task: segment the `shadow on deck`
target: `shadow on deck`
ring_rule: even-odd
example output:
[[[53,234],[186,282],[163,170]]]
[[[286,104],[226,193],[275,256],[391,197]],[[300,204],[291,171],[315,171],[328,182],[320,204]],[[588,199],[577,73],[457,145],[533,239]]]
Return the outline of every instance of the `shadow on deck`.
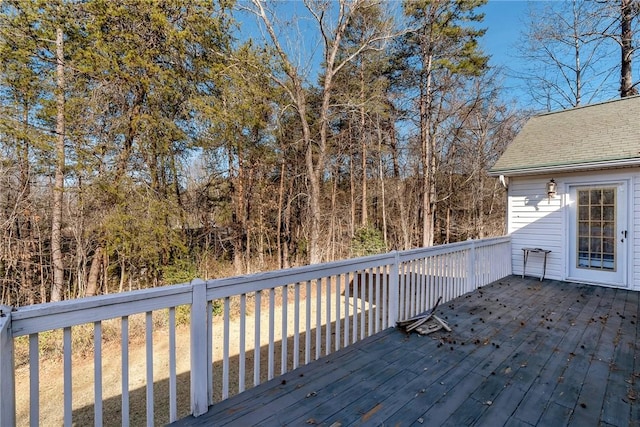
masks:
[[[408,335],[396,329],[389,329],[319,360],[210,407],[208,413],[197,418],[189,417],[172,424],[177,426],[212,425],[341,425],[466,425],[573,425],[640,426],[640,361],[638,357],[638,316],[640,293],[616,289],[546,280],[526,279],[510,276],[443,305],[436,312],[453,327],[453,332],[438,331],[428,336]]]

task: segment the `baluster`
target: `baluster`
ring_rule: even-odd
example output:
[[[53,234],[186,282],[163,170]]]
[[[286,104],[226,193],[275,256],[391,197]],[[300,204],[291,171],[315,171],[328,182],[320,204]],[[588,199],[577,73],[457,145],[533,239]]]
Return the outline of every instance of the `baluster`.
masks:
[[[326,306],[326,316],[325,347],[326,355],[329,355],[331,352],[331,323],[332,319],[331,312],[331,302],[332,280],[330,275],[326,279],[326,290],[325,294]]]
[[[121,319],[121,392],[121,409],[122,427],[128,427],[129,423],[129,320],[128,316],[123,316]]]
[[[300,284],[298,281],[295,285],[294,293],[295,297],[294,302],[294,340],[293,369],[299,368],[299,364],[300,340],[299,332],[300,326]]]
[[[100,321],[96,321],[94,324],[94,426],[102,426],[103,422],[102,415],[102,371],[102,325]]]
[[[153,391],[154,387],[153,374],[153,326],[152,311],[147,311],[145,318],[145,323],[146,329],[145,333],[146,345],[146,408],[147,426],[154,426],[154,402]]]
[[[222,400],[229,398],[229,358],[230,336],[230,300],[229,296],[224,298],[223,321],[223,343],[222,378]]]
[[[246,303],[246,295],[244,292],[240,297],[240,334],[239,339],[238,382],[238,392],[240,393],[245,390],[246,374]]]
[[[322,306],[322,279],[317,279],[313,282],[315,283],[316,299],[316,320],[315,324],[316,336],[316,340],[315,359],[317,360],[321,357],[321,352],[322,340],[321,342],[322,326],[321,314]]]
[[[39,336],[37,333],[29,334],[29,356],[30,378],[30,426],[38,426],[39,420],[39,408],[40,404],[39,399]]]
[[[64,368],[64,425],[70,427],[72,424],[72,342],[71,327],[65,327],[63,330],[63,356],[64,360],[63,364]]]
[[[382,329],[386,329],[388,324],[387,321],[388,311],[388,307],[390,299],[388,293],[390,282],[389,284],[389,279],[391,272],[388,266],[384,266],[382,270],[383,275],[380,280],[382,289],[381,326]]]
[[[306,294],[305,298],[306,308],[306,320],[305,327],[306,325],[305,336],[305,364],[310,363],[311,359],[311,282],[309,279],[306,283]]]
[[[340,348],[341,322],[341,303],[340,299],[342,279],[343,279],[343,275],[337,275],[336,278],[336,317],[335,327],[336,331],[335,336],[335,349],[337,352]]]
[[[369,269],[370,274],[368,286],[368,294],[367,298],[368,310],[367,314],[368,318],[368,336],[371,336],[373,333],[373,299],[374,301],[373,294],[373,285],[375,278],[375,268]]]
[[[343,347],[347,347],[349,344],[349,316],[350,318],[349,302],[350,286],[352,282],[351,277],[351,273],[345,273],[345,281],[344,285],[345,289],[344,294],[344,309],[345,314],[344,321],[344,342]]]
[[[175,307],[170,307],[169,310],[169,385],[169,400],[170,422],[177,421],[177,387],[176,364],[176,320]]]
[[[207,395],[208,405],[213,405],[214,401],[213,385],[214,381],[213,366],[213,320],[214,312],[213,314],[214,302],[212,301],[207,301],[206,306],[206,327],[203,332],[206,332],[207,378],[206,382],[207,384]],[[203,296],[203,299],[206,295],[206,292]]]
[[[352,343],[357,342],[358,333],[358,303],[357,298],[359,294],[360,283],[362,276],[362,271],[356,271],[354,277],[352,281],[353,285],[352,305],[353,307],[352,338]]]
[[[288,358],[288,331],[287,333],[288,325],[288,286],[286,285],[281,288],[282,296],[281,318],[282,322],[281,335],[281,374],[285,374],[287,372]]]
[[[275,289],[270,287],[269,292],[269,331],[268,354],[268,379],[270,380],[274,378],[274,351],[275,329],[274,325],[275,319]]]
[[[260,334],[261,300],[261,290],[255,292],[254,315],[255,326],[254,333],[254,386],[260,385],[260,353],[261,341]]]
[[[364,269],[362,273],[360,287],[360,340],[364,339],[365,335],[366,317],[366,300],[367,280],[368,270]]]

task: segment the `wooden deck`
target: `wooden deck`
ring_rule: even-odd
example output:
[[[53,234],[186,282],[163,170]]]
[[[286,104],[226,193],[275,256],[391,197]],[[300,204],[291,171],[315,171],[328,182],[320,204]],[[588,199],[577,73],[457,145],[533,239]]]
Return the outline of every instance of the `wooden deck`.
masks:
[[[511,276],[441,306],[436,312],[454,328],[450,333],[439,331],[428,336],[408,335],[393,328],[215,405],[204,416],[185,418],[173,424],[177,426],[239,425],[292,426],[314,425],[337,426],[358,425],[493,426],[564,425],[587,426],[640,426],[640,354],[638,347],[640,293],[608,288],[546,280],[542,282]]]

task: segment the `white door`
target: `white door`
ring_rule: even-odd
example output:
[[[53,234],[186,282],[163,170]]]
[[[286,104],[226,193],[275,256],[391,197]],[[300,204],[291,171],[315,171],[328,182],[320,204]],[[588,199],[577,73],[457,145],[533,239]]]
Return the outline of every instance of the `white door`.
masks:
[[[627,187],[625,182],[591,185],[577,185],[569,187],[569,224],[570,228],[569,241],[569,279],[625,287],[627,286],[627,255],[628,251],[627,234]]]

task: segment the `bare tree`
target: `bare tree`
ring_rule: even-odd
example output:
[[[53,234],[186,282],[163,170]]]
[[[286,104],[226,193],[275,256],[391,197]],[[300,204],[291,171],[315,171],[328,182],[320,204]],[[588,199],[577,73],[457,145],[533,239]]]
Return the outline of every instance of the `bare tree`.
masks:
[[[583,0],[573,0],[566,2],[546,2],[531,6],[525,30],[521,36],[521,47],[520,56],[530,67],[517,73],[526,86],[533,101],[543,106],[548,110],[578,106],[585,102],[589,103],[610,92],[615,66],[609,59],[612,53],[611,49],[599,34],[598,29],[603,23],[603,16],[595,12],[597,8],[594,2]]]
[[[632,59],[638,47],[633,44],[633,33],[638,24],[640,4],[637,0],[572,0],[568,2],[546,2],[532,6],[525,32],[522,37],[522,47],[520,57],[530,65],[527,70],[517,72],[527,86],[533,100],[548,110],[571,107],[612,97],[617,90],[622,98],[636,93],[639,82],[633,83],[632,74]],[[621,53],[621,62],[615,61],[614,46],[618,46]],[[620,86],[615,88],[615,75],[619,69]]]
[[[304,4],[316,23],[323,52],[323,74],[321,78],[320,101],[317,122],[318,135],[314,135],[308,115],[310,109],[308,97],[305,87],[305,76],[295,64],[285,49],[282,41],[278,35],[273,17],[273,10],[267,10],[267,2],[262,0],[252,0],[253,7],[249,10],[256,15],[266,30],[268,42],[275,51],[283,76],[275,72],[271,76],[288,94],[298,113],[305,147],[305,161],[310,189],[309,199],[310,215],[309,258],[310,263],[317,263],[321,261],[320,237],[322,214],[320,201],[322,181],[325,170],[329,133],[330,107],[335,76],[341,69],[365,51],[378,48],[380,42],[393,37],[390,29],[383,33],[371,33],[359,46],[344,57],[338,57],[342,47],[343,37],[354,15],[364,9],[371,7],[379,2],[368,0],[338,0],[337,11],[329,10],[332,3],[324,1],[305,0]]]

